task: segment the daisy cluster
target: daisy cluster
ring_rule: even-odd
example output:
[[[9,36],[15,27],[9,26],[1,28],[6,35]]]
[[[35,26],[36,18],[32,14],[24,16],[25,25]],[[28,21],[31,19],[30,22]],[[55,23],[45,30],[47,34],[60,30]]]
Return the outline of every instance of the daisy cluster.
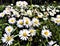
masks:
[[[40,33],[38,32],[40,34],[41,34],[42,37],[47,39],[48,41],[49,37],[51,40],[52,34],[51,30],[47,27],[47,25],[45,26],[44,24],[42,28],[43,29],[40,29],[40,26],[45,22],[49,20],[51,21],[49,22],[52,22],[56,24],[56,25],[60,25],[60,13],[59,15],[60,11],[60,6],[55,6],[57,7],[53,6],[48,5],[50,6],[46,6],[42,5],[44,6],[35,5],[31,4],[33,5],[27,5],[29,4],[25,1],[18,1],[17,0],[16,5],[17,6],[13,7],[13,4],[6,6],[5,10],[2,10],[4,11],[0,13],[0,19],[1,19],[5,17],[7,18],[7,20],[6,24],[9,24],[5,27],[4,31],[5,30],[2,38],[2,42],[8,44],[6,45],[11,45],[13,42],[15,37],[19,36],[20,40],[31,41],[34,41],[32,40],[33,38],[33,37],[37,35],[37,28],[38,29],[42,31]],[[56,43],[58,42],[52,40],[51,42],[50,40],[46,46],[53,46],[51,45],[56,46],[60,46]],[[14,31],[18,31],[19,32],[15,35],[13,34],[12,36],[12,33],[16,32]],[[41,22],[44,21],[43,23]],[[15,26],[15,27],[14,28],[14,26]],[[40,39],[40,41],[41,41],[41,40]]]

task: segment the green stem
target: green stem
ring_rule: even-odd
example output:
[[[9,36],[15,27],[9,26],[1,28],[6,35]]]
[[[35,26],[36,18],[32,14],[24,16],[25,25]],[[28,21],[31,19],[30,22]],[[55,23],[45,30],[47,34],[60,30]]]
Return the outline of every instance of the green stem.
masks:
[[[14,38],[20,35],[18,34],[14,36]]]
[[[32,0],[30,0],[31,6],[32,4]]]

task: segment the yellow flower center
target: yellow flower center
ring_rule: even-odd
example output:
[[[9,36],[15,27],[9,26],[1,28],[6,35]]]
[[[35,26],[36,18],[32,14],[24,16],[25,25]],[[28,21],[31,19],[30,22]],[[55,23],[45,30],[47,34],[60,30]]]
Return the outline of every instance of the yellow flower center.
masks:
[[[48,32],[47,31],[43,34],[48,35]]]
[[[11,22],[14,22],[14,20],[11,20]]]
[[[7,36],[6,40],[9,41],[13,38],[11,36]]]
[[[23,25],[23,22],[21,21],[18,23],[21,25]]]
[[[24,32],[23,35],[25,38],[27,36],[26,32]]]
[[[59,24],[60,20],[56,20],[57,24],[58,22]]]
[[[26,20],[26,24],[30,23],[28,21],[28,20]]]
[[[30,30],[30,33],[33,33],[34,31],[35,30]]]
[[[34,20],[36,21],[33,23],[38,24],[38,20]]]
[[[9,33],[11,30],[11,28],[8,28]]]

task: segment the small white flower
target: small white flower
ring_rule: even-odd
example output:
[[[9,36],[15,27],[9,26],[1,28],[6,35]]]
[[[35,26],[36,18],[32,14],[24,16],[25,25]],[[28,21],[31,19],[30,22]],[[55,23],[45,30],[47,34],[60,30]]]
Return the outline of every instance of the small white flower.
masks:
[[[39,20],[40,19],[34,18],[32,20],[33,26],[37,26],[38,27],[40,25]]]
[[[5,33],[3,38],[2,36],[2,39],[3,43],[7,43],[7,45],[11,45],[13,41],[14,41],[13,36],[11,36],[6,34]]]
[[[16,18],[13,17],[8,20],[8,21],[10,24],[14,24],[16,22]]]
[[[23,8],[27,7],[28,3],[25,1],[17,1],[16,4],[17,7]]]
[[[24,30],[20,30],[19,35],[20,39],[25,40],[29,39],[28,38],[29,35],[30,37],[29,31],[26,29],[22,29]]]
[[[0,18],[5,16],[5,13],[1,12],[3,13],[0,13]]]
[[[24,25],[28,28],[30,25],[31,27],[31,22],[29,18],[27,17],[23,17],[24,23]]]
[[[60,15],[57,15],[57,18],[60,18]]]
[[[12,26],[8,26],[5,28],[5,32],[8,34],[9,34],[13,31],[13,27]]]
[[[32,28],[30,29],[29,30],[31,36],[37,35],[36,34],[36,30]]]
[[[48,38],[49,36],[49,39],[51,35],[52,36],[51,32],[49,30],[45,29],[44,30],[43,29],[41,33],[43,37]]]
[[[28,4],[26,1],[23,1],[23,7],[26,7]]]
[[[21,19],[20,18],[17,22],[17,27],[21,28],[22,26],[23,28],[24,23],[25,22]]]
[[[27,14],[30,18],[32,15],[32,11],[31,10],[27,10]]]
[[[58,26],[60,23],[60,18],[56,18],[55,17],[54,22],[57,23]]]
[[[48,45],[51,46],[57,42],[55,41],[50,40],[52,41],[48,42]]]
[[[22,3],[22,1],[17,1],[16,4],[17,7],[21,7]]]

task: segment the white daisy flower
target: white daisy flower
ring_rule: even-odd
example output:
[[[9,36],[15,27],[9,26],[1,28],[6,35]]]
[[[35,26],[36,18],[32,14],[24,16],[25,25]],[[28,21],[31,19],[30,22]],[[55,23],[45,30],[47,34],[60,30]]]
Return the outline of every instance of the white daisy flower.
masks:
[[[7,45],[11,45],[13,41],[14,41],[13,36],[11,36],[6,34],[5,33],[3,38],[2,36],[2,39],[3,43],[7,43]]]
[[[32,28],[30,29],[29,30],[31,36],[37,35],[36,34],[36,30]]]
[[[54,22],[57,23],[58,26],[60,23],[60,18],[56,18],[55,17]]]
[[[16,4],[17,7],[21,7],[22,3],[22,1],[17,1]]]
[[[29,35],[30,37],[29,31],[26,29],[22,29],[24,30],[20,30],[19,35],[20,39],[25,40],[29,39],[28,38]]]
[[[30,19],[27,17],[23,17],[24,23],[24,24],[27,28],[32,25]]]
[[[3,13],[0,13],[0,18],[5,16],[5,13],[1,12]]]
[[[52,41],[48,42],[48,45],[51,46],[57,42],[55,41],[50,40]]]
[[[32,15],[32,10],[27,10],[27,14],[30,18]]]
[[[24,23],[25,22],[21,19],[20,18],[17,22],[17,27],[21,28],[22,26],[23,28]]]
[[[13,18],[9,18],[8,22],[11,24],[14,24],[16,22],[16,18],[12,17]]]
[[[60,18],[60,15],[57,15],[57,18]]]
[[[25,1],[23,1],[23,7],[27,7],[28,3]]]
[[[8,26],[5,28],[5,32],[8,34],[9,34],[13,31],[13,27],[12,26]]]
[[[29,4],[25,1],[17,1],[16,4],[16,6],[22,8],[24,8]]]
[[[40,25],[39,20],[40,19],[34,18],[32,20],[33,26],[37,26],[38,27]]]
[[[44,29],[44,31],[43,29],[41,33],[43,37],[48,38],[49,36],[49,39],[51,35],[52,36],[51,32],[48,30]]]

